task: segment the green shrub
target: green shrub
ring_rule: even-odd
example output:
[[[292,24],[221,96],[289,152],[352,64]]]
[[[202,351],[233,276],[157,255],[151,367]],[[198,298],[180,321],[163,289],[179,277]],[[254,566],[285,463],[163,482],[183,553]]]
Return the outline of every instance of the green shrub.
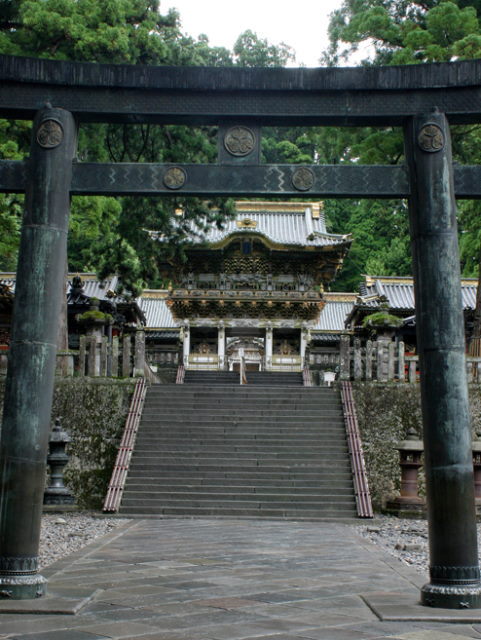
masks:
[[[396,328],[401,326],[404,321],[400,318],[384,311],[380,311],[368,315],[363,318],[362,324],[364,328],[369,327],[389,327]]]

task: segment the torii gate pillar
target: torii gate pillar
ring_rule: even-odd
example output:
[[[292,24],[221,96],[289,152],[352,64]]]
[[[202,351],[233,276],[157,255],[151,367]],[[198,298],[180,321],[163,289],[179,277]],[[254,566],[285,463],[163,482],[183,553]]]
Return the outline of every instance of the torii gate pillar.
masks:
[[[38,573],[38,552],[49,432],[55,369],[58,322],[62,298],[65,294],[65,272],[72,164],[76,143],[76,125],[70,112],[56,108],[46,107],[37,114],[34,123],[28,171],[29,177],[18,264],[14,308],[14,319],[6,384],[4,410],[0,447],[0,597],[27,599],[38,597],[45,593],[46,580]]]
[[[417,340],[421,369],[421,386],[430,553],[430,582],[421,589],[421,603],[429,606],[451,608],[481,608],[481,587],[477,545],[471,441],[465,358],[464,323],[462,313],[459,258],[450,135],[447,119],[435,109],[433,113],[412,118],[406,129],[406,151],[411,180],[410,220],[416,307]]]

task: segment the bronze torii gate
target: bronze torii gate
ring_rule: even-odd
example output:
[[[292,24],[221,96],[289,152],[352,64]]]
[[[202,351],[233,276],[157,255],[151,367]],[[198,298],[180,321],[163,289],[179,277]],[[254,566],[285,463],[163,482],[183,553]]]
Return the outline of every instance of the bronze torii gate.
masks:
[[[0,161],[0,191],[27,193],[18,269],[13,326],[0,448],[0,596],[23,599],[44,595],[46,581],[37,571],[37,561],[43,488],[55,365],[57,324],[62,296],[70,194],[117,194],[275,196],[409,198],[424,431],[430,550],[430,582],[421,589],[421,603],[439,608],[481,607],[481,586],[477,552],[476,527],[455,205],[455,198],[481,198],[481,167],[452,166],[449,123],[481,123],[481,61],[384,68],[324,69],[156,68],[89,64],[0,56],[0,118],[34,119],[30,157],[22,162]],[[396,125],[404,128],[407,166],[313,166],[259,164],[261,125],[310,126]],[[77,122],[98,122],[219,125],[217,165],[152,164],[96,164],[75,162]]]

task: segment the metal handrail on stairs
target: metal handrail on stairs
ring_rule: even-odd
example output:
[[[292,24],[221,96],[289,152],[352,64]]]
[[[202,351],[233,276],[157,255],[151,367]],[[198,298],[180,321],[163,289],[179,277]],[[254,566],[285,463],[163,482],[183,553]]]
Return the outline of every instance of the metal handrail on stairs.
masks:
[[[303,386],[308,387],[313,387],[312,374],[308,363],[305,363],[302,371],[303,381]]]
[[[177,371],[176,380],[176,384],[182,384],[184,383],[185,373],[185,366],[181,363],[178,367]]]
[[[352,391],[352,385],[348,380],[341,382],[341,397],[345,421],[347,439],[350,456],[357,510],[359,518],[373,518],[373,512],[363,452],[360,434]]]
[[[247,381],[246,370],[245,358],[244,353],[239,350],[239,367],[240,381],[240,385],[244,385],[248,383]]]
[[[119,508],[134,446],[142,412],[147,386],[144,378],[140,378],[136,383],[129,410],[122,439],[119,446],[116,460],[107,492],[103,507],[103,512],[117,512]]]

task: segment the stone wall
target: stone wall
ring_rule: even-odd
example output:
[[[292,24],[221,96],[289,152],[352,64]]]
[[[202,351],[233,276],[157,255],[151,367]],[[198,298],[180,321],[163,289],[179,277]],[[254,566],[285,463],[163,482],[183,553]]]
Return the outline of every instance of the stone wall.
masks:
[[[103,502],[114,464],[118,447],[127,415],[131,396],[133,392],[135,381],[129,380],[95,379],[89,378],[65,378],[56,380],[52,416],[61,418],[61,423],[72,439],[68,449],[71,459],[65,470],[65,479],[75,496],[79,505],[84,508],[100,508]],[[0,379],[0,405],[3,398],[4,388],[4,379]]]
[[[354,396],[365,456],[369,484],[375,510],[381,510],[389,499],[398,495],[400,482],[399,453],[395,448],[398,442],[405,439],[410,428],[414,428],[418,434],[422,434],[421,425],[420,389],[418,384],[405,384],[353,383]],[[481,431],[481,386],[471,385],[469,391],[472,420],[473,436],[476,431]],[[420,469],[420,495],[424,495],[424,475]]]

